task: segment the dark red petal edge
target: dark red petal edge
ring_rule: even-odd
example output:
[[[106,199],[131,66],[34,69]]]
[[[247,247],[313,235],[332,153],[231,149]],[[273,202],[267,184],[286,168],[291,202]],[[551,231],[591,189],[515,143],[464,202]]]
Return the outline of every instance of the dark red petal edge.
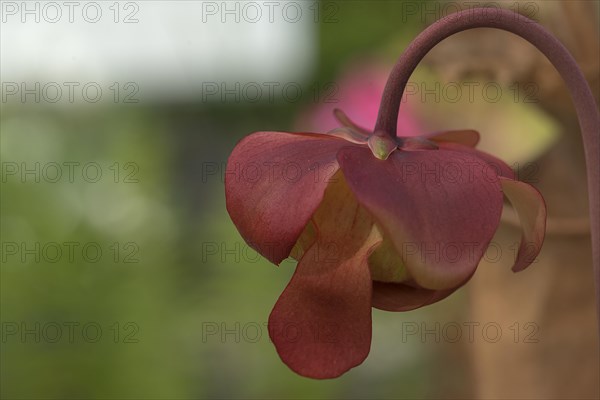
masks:
[[[226,207],[232,220],[245,241],[273,263],[278,264],[289,255],[294,245],[323,198],[323,194],[331,178],[339,168],[336,158],[336,153],[342,146],[353,145],[345,140],[321,134],[274,132],[259,132],[248,136],[239,142],[232,152],[228,160],[225,176]]]
[[[510,202],[517,213],[521,224],[522,234],[520,245],[514,265],[512,269],[515,273],[526,268],[534,262],[540,251],[544,240],[547,214],[546,206],[543,198],[537,189],[530,185],[523,182],[500,178],[503,192]]]

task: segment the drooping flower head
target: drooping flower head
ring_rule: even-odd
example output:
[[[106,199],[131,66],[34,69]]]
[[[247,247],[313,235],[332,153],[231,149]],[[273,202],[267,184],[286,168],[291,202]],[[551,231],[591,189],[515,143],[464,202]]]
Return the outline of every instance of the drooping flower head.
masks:
[[[576,63],[560,43],[542,27],[524,17],[506,10],[491,14],[485,9],[473,9],[455,14],[430,26],[409,46],[392,71],[384,92],[377,121],[372,132],[356,125],[339,110],[335,113],[341,127],[325,134],[311,133],[260,132],[247,136],[236,146],[228,160],[225,185],[227,209],[240,234],[252,247],[276,265],[289,256],[299,261],[294,275],[275,305],[269,319],[269,334],[281,358],[291,369],[304,376],[316,378],[333,378],[358,365],[367,357],[370,348],[372,307],[389,311],[407,311],[442,300],[470,279],[498,227],[504,198],[511,202],[520,219],[523,238],[512,270],[519,271],[530,265],[539,252],[544,238],[546,210],[542,197],[534,187],[516,180],[509,166],[494,157],[474,149],[480,135],[470,130],[445,132],[414,137],[396,136],[397,117],[402,91],[419,60],[440,40],[462,30],[486,26],[508,30],[526,38],[541,49],[555,65],[569,85],[582,128],[588,168],[593,251],[596,285],[600,287],[600,226],[599,113],[590,89]]]
[[[262,132],[251,134],[238,144],[229,158],[226,179],[227,209],[240,233],[250,245],[275,264],[290,256],[299,261],[295,274],[277,302],[269,318],[270,335],[283,361],[301,375],[318,378],[336,377],[362,362],[369,353],[371,336],[371,307],[392,311],[406,311],[439,301],[463,285],[473,274],[498,226],[505,196],[513,203],[523,222],[523,241],[513,270],[521,270],[531,263],[539,251],[544,237],[545,208],[542,198],[533,187],[515,180],[511,169],[500,160],[474,149],[479,137],[476,131],[452,131],[420,137],[393,138],[382,132],[372,133],[354,124],[340,111],[335,112],[343,127],[326,134],[306,133]]]

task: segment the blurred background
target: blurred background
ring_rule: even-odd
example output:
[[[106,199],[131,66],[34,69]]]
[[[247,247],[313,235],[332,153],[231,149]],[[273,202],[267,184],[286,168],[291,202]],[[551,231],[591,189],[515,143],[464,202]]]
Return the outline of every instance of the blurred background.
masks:
[[[474,7],[472,2],[408,1],[188,1],[42,2],[0,1],[1,155],[1,332],[0,381],[2,398],[104,398],[278,398],[598,398],[598,344],[594,308],[583,155],[575,112],[560,77],[534,47],[508,33],[490,30],[466,31],[438,45],[418,68],[407,87],[399,121],[399,134],[410,135],[454,128],[474,128],[482,132],[481,148],[503,159],[545,195],[549,210],[548,238],[535,266],[517,275],[509,271],[519,233],[509,213],[473,281],[451,297],[430,307],[406,313],[373,312],[373,344],[367,361],[335,381],[316,381],[297,376],[281,362],[269,339],[266,324],[269,313],[296,267],[290,260],[275,268],[244,243],[225,210],[223,174],[228,155],[239,140],[255,130],[326,131],[336,126],[330,111],[339,107],[361,125],[372,129],[387,73],[406,45],[426,26],[450,13]],[[599,72],[598,1],[493,1],[486,6],[509,8],[542,23],[572,51],[598,97]]]

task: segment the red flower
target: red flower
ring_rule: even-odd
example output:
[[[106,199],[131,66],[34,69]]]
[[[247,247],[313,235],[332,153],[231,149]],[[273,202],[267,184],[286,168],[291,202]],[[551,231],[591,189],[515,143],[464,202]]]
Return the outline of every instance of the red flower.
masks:
[[[504,196],[509,199],[521,219],[523,236],[513,270],[519,271],[527,267],[538,254],[544,238],[546,210],[542,196],[532,186],[515,180],[512,170],[503,162],[490,155],[474,149],[479,137],[476,131],[452,131],[423,137],[394,139],[383,133],[372,134],[352,124],[339,110],[336,116],[345,127],[326,134],[273,132],[257,132],[243,139],[229,157],[226,179],[226,200],[228,212],[243,238],[260,253],[277,265],[289,255],[299,261],[294,276],[278,300],[269,318],[269,334],[282,360],[300,375],[316,378],[334,378],[362,362],[369,353],[371,337],[371,307],[392,311],[406,311],[440,301],[463,285],[473,274],[499,224]]]

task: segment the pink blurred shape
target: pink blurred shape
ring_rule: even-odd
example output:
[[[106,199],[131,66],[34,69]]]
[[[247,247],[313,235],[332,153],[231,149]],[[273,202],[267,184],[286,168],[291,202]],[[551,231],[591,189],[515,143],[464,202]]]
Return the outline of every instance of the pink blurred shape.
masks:
[[[352,64],[341,75],[336,81],[321,86],[323,90],[321,102],[311,107],[302,113],[297,124],[298,129],[305,131],[327,132],[340,126],[339,122],[334,118],[333,110],[337,108],[343,111],[358,125],[372,131],[376,120],[381,98],[390,68],[383,64],[370,61]],[[425,133],[421,125],[412,112],[416,106],[410,102],[410,96],[407,101],[402,104],[397,127],[398,136],[412,136],[421,135]]]

